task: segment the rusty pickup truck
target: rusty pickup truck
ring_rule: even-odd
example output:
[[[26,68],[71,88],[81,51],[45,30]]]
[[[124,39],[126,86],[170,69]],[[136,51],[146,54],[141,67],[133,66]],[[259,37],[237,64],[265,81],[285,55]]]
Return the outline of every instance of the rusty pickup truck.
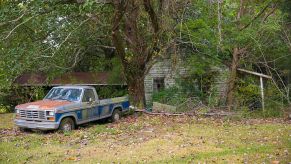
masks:
[[[114,121],[118,121],[123,113],[129,110],[129,104],[128,97],[120,97],[108,99],[103,99],[99,100],[98,95],[94,87],[86,86],[59,86],[51,89],[44,99],[39,101],[22,104],[15,107],[16,112],[16,116],[15,123],[21,130],[30,129],[49,130],[58,129],[64,131],[69,131],[75,129],[76,126],[82,124],[101,119],[108,118]]]

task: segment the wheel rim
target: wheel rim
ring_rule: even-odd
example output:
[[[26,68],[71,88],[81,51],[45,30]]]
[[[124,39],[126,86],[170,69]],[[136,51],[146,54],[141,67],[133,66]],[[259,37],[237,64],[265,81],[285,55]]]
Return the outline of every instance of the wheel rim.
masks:
[[[119,113],[115,113],[114,118],[115,121],[118,121],[119,119],[120,118]]]
[[[71,131],[72,129],[72,127],[70,123],[65,123],[63,126],[63,130],[66,131]]]

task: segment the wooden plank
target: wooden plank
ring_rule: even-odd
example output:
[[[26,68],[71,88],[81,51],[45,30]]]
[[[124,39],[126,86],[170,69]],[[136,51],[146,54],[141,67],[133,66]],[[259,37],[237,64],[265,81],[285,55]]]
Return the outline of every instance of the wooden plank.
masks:
[[[264,74],[251,71],[239,68],[237,70],[251,74],[262,77],[270,79],[272,79],[272,77]]]

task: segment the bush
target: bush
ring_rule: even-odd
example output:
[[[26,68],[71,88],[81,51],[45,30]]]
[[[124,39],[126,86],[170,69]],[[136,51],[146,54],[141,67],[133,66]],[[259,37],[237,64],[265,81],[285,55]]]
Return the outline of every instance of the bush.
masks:
[[[267,81],[269,82],[265,82],[264,95],[265,93],[265,107],[264,112],[262,108],[262,103],[259,85],[252,84],[240,83],[240,86],[238,89],[237,96],[237,102],[240,107],[239,109],[242,109],[244,118],[245,117],[265,118],[270,117],[282,117],[284,113],[285,104],[283,98],[281,94],[271,81]],[[241,84],[244,84],[244,86],[242,85]]]
[[[3,113],[7,113],[11,112],[11,107],[7,106],[5,106],[2,104],[0,104],[0,114]]]
[[[246,118],[265,118],[282,117],[284,114],[284,110],[280,108],[274,107],[276,108],[271,108],[269,107],[264,110],[265,111],[261,110],[257,110],[251,111],[249,109],[245,107],[242,113],[242,116]]]
[[[188,95],[179,88],[177,87],[171,87],[158,92],[154,92],[153,97],[153,101],[155,102],[159,102],[161,103],[175,106],[186,101],[188,97]]]
[[[123,95],[127,95],[127,87],[125,86],[112,86],[108,85],[110,86],[105,86],[95,87],[99,97],[99,99],[111,98],[125,96]]]

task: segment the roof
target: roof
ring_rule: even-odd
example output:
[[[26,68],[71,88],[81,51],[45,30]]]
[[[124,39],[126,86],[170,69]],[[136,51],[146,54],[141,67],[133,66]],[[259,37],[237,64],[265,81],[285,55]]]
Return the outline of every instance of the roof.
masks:
[[[73,84],[100,84],[108,84],[109,74],[108,72],[91,73],[89,72],[73,72],[65,74],[64,74],[52,80],[51,84],[54,85]]]
[[[82,85],[84,86],[78,85],[61,85],[63,86],[58,86],[53,88],[77,88],[80,89],[78,88],[87,89],[92,89],[95,87],[88,86]]]
[[[62,76],[58,76],[51,80],[47,80],[49,79],[47,75],[43,73],[26,73],[19,76],[18,76],[14,82],[14,84],[22,86],[49,86],[70,85],[120,85],[125,85],[124,79],[120,78],[119,83],[113,83],[115,84],[110,83],[110,73],[108,72],[69,72],[71,73],[67,73],[60,75]]]
[[[47,76],[45,74],[41,73],[35,74],[37,73],[26,73],[24,74],[23,74],[19,76],[15,79],[14,84],[23,85],[45,85],[47,80]]]

